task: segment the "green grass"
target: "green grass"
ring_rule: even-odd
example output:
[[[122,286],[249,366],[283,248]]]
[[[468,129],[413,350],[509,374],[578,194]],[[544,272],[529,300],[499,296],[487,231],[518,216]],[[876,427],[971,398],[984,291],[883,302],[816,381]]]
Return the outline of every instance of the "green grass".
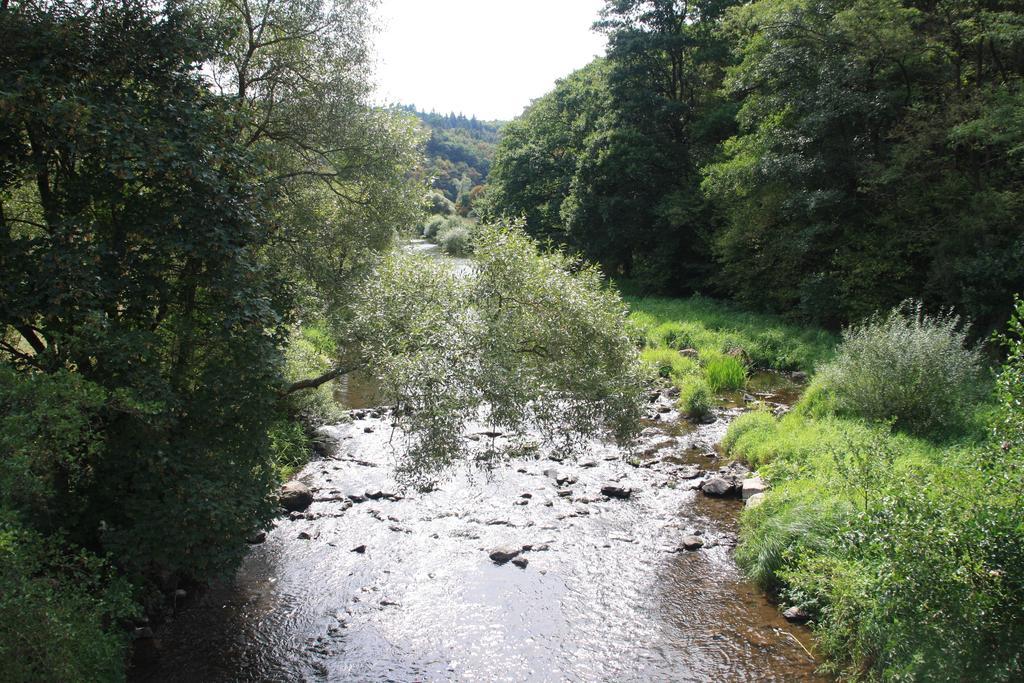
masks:
[[[764,503],[743,513],[737,560],[749,578],[766,589],[777,592],[783,605],[799,605],[813,614],[818,648],[830,672],[860,680],[945,680],[946,673],[984,670],[976,680],[1018,680],[1023,662],[1013,648],[1024,631],[1017,617],[1001,607],[1019,598],[1024,572],[1021,546],[1024,517],[1019,470],[985,467],[1002,455],[1001,446],[984,444],[982,432],[961,433],[959,440],[939,442],[889,430],[888,424],[831,415],[819,397],[810,395],[782,419],[760,410],[746,414],[733,421],[722,444],[728,454],[746,461],[772,484]]]
[[[747,375],[747,369],[741,361],[734,357],[721,354],[711,354],[704,360],[704,371],[709,386],[713,392],[717,393],[722,391],[737,390],[741,389],[745,386]]]
[[[682,299],[624,296],[631,311],[629,321],[633,332],[651,348],[695,349],[701,355],[726,352],[741,348],[756,368],[812,371],[819,363],[829,360],[838,341],[838,336],[820,329],[794,325],[777,316],[747,312],[728,303],[699,296]]]
[[[694,359],[683,357],[676,350],[665,348],[646,348],[641,351],[641,360],[647,365],[651,372],[663,378],[681,378],[700,373],[700,366]]]
[[[680,411],[694,419],[699,419],[711,412],[713,392],[705,379],[699,376],[688,376],[675,382],[680,389],[680,394],[677,404]]]

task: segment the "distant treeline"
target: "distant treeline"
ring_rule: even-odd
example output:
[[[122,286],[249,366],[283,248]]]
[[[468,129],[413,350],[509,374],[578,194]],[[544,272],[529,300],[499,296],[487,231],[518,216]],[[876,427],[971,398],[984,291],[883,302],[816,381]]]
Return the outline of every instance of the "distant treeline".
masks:
[[[602,263],[610,274],[633,279],[645,290],[672,293],[699,291],[732,297],[748,305],[830,325],[841,324],[915,296],[932,308],[953,307],[989,328],[1007,319],[1014,293],[1024,289],[1024,91],[1024,13],[1019,1],[879,0],[697,0],[617,0],[607,3],[596,26],[608,39],[607,56],[566,77],[505,129],[490,179],[490,208],[496,214],[525,215],[530,233],[562,243]]]
[[[407,105],[399,108],[417,116],[431,131],[425,150],[428,160],[426,171],[431,178],[433,187],[440,191],[450,200],[463,208],[466,214],[469,210],[469,193],[476,187],[484,184],[490,171],[500,134],[502,122],[482,121],[473,116],[469,118],[460,113],[439,114],[433,111],[429,113],[417,110],[415,105]]]

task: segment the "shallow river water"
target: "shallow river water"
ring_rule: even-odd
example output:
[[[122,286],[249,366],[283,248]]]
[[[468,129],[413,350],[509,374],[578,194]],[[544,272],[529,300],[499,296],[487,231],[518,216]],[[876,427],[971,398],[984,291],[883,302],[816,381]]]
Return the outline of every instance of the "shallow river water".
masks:
[[[548,680],[796,681],[813,679],[814,664],[799,641],[810,647],[805,630],[789,625],[759,591],[743,580],[732,558],[740,500],[710,498],[695,489],[694,468],[713,471],[726,464],[710,454],[739,408],[721,408],[714,423],[691,428],[668,411],[649,424],[638,448],[628,452],[596,444],[573,460],[538,453],[487,472],[465,467],[427,494],[399,488],[392,473],[399,450],[386,414],[357,411],[352,422],[323,429],[333,442],[331,457],[311,463],[298,477],[312,487],[316,501],[300,519],[281,518],[262,544],[255,545],[234,580],[214,587],[160,631],[162,656],[156,668],[134,674],[137,681],[403,681],[448,680],[493,681]],[[493,547],[507,545],[533,548],[522,553],[528,566],[496,565],[488,556]],[[603,496],[600,489],[609,483],[634,489],[628,500]],[[679,549],[682,536],[700,534],[705,546],[696,552]],[[480,448],[490,445],[491,436],[469,435]]]

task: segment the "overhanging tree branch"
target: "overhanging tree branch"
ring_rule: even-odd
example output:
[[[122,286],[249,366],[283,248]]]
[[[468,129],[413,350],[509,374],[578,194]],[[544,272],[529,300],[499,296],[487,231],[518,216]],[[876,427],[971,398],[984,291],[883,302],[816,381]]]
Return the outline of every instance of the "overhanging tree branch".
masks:
[[[298,391],[316,388],[332,380],[359,369],[365,367],[366,363],[362,361],[350,364],[339,366],[317,377],[300,380],[290,384],[281,390],[280,395],[287,396]]]

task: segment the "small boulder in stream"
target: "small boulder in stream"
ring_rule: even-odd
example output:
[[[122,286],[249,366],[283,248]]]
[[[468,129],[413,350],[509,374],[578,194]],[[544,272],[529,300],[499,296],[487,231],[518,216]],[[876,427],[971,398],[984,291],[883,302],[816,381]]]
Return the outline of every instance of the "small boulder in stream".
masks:
[[[719,476],[715,476],[703,482],[700,488],[705,495],[716,497],[725,497],[733,494],[735,489],[734,483],[727,479]]]
[[[569,472],[563,470],[547,469],[544,474],[555,481],[557,485],[562,486],[575,484],[577,481],[577,477]]]
[[[309,487],[299,481],[290,481],[283,485],[279,497],[279,502],[282,508],[290,512],[299,512],[303,511],[309,507],[313,501],[313,495]]]
[[[704,541],[699,536],[693,535],[686,535],[681,540],[681,548],[688,551],[696,551],[704,546]]]
[[[617,484],[607,484],[601,487],[601,493],[609,498],[626,499],[630,498],[634,490],[629,486],[625,486]]]
[[[529,562],[527,558],[519,556],[511,560],[512,564],[522,569],[526,568]]]
[[[496,564],[502,565],[519,556],[522,550],[521,546],[503,545],[493,549],[489,554],[490,559]]]
[[[793,606],[784,611],[783,614],[784,618],[793,623],[798,623],[800,624],[805,623],[810,620],[811,615],[801,608],[797,606]]]

